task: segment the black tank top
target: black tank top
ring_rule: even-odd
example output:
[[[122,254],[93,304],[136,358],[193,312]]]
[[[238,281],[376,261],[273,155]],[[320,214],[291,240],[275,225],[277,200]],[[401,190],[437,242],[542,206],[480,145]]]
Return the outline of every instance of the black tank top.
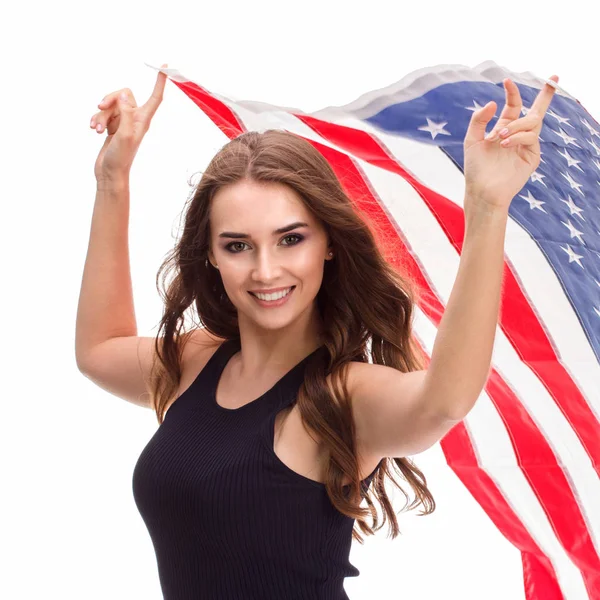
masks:
[[[328,498],[324,484],[312,480],[290,469],[274,453],[274,421],[278,412],[295,403],[306,363],[321,347],[306,357],[288,372],[265,394],[237,409],[226,409],[216,403],[217,383],[227,362],[240,348],[239,338],[220,345],[191,385],[170,407],[162,423],[143,450],[136,463],[132,478],[134,500],[147,527],[155,550],[160,583],[165,600],[348,600],[343,586],[344,578],[358,576],[360,572],[349,560],[354,520],[337,511]],[[376,469],[363,482],[363,489],[367,490]]]

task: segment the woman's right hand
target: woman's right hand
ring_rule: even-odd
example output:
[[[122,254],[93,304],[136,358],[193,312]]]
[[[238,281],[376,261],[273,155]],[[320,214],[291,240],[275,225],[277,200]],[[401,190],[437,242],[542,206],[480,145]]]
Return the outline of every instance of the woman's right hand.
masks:
[[[153,92],[147,102],[138,108],[132,92],[127,88],[111,93],[104,97],[98,106],[101,110],[92,117],[90,127],[101,133],[106,130],[107,134],[106,138],[95,163],[94,172],[98,182],[117,181],[127,181],[133,160],[155,113],[162,101],[167,76],[159,71]],[[120,98],[123,92],[125,99]],[[168,67],[164,63],[161,68]]]

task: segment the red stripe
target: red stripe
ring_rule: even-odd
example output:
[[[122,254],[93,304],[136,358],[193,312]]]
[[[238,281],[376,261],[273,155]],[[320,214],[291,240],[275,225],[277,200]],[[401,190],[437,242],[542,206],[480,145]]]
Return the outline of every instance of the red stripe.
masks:
[[[523,472],[532,486],[564,547],[583,573],[585,583],[591,597],[600,596],[600,585],[593,582],[593,571],[598,569],[598,558],[589,537],[585,523],[566,479],[544,437],[538,430],[511,390],[493,369],[485,388],[508,427]],[[528,565],[526,589],[530,598],[563,599],[552,566],[484,470],[479,467],[465,426],[461,423],[442,440],[441,444],[449,465],[507,538],[524,553],[523,562]],[[428,301],[421,307],[437,325],[443,313],[443,305],[435,295],[421,268],[414,259],[401,232],[396,231],[381,206],[363,203],[362,198],[375,199],[356,166],[347,156],[312,140],[308,140],[326,157],[360,212],[385,232],[386,256],[391,249],[390,262],[399,262],[392,257],[402,258],[403,267],[424,290]],[[418,183],[367,133],[311,119],[303,115],[296,115],[321,135],[367,161],[401,175],[419,192],[458,251],[462,246],[464,219],[461,208]],[[241,121],[227,106],[194,84],[178,84],[228,137],[234,137],[245,129]],[[516,289],[506,296],[505,305],[515,293],[522,294],[517,284]],[[529,304],[525,302],[539,329],[543,332]],[[563,381],[566,372],[562,369],[563,375],[557,379],[562,386],[569,385]],[[554,477],[547,478],[547,468],[551,466]],[[505,268],[505,281],[511,274],[510,269]],[[568,379],[580,398],[579,389]],[[546,337],[547,347],[552,349]]]
[[[225,135],[231,139],[236,137],[246,131],[244,124],[227,105],[213,96],[205,89],[193,82],[178,82],[171,79],[171,81],[185,93],[217,126]]]

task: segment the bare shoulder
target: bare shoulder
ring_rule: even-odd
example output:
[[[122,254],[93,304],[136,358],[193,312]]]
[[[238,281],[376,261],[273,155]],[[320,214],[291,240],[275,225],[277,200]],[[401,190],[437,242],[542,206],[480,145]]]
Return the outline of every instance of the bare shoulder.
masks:
[[[388,366],[376,364],[350,361],[348,371],[348,391],[350,395],[357,436],[370,455],[380,458],[391,457],[402,457],[417,454],[431,447],[447,434],[460,420],[451,419],[434,405],[427,393],[427,370],[419,370],[405,373]]]
[[[187,390],[208,362],[213,354],[226,339],[214,336],[204,329],[196,328],[187,333],[183,348],[181,362],[181,377],[178,389],[175,397],[168,402],[167,409]]]
[[[184,348],[184,354],[187,353],[191,357],[203,352],[210,354],[227,339],[213,335],[203,328],[196,328],[187,333],[187,339]]]
[[[186,386],[182,389],[186,389],[191,382],[190,377],[194,378],[206,364],[210,359],[213,354],[226,339],[211,334],[204,329],[198,328],[190,331],[184,344],[182,355],[182,379],[181,384]]]
[[[196,369],[203,361],[207,362],[212,354],[220,345],[225,339],[214,336],[202,328],[196,328],[181,334],[178,340],[178,344],[181,348],[181,363],[182,373],[184,377],[188,371]]]

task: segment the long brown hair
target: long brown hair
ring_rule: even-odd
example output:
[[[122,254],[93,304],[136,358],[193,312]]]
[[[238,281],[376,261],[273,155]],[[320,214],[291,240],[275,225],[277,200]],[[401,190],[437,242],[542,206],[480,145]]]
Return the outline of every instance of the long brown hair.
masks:
[[[424,357],[411,334],[411,320],[418,291],[409,279],[401,275],[384,259],[368,222],[359,215],[328,162],[309,142],[294,134],[278,130],[247,132],[228,142],[212,159],[190,197],[181,238],[161,265],[156,280],[163,274],[163,291],[158,287],[165,306],[155,343],[156,356],[151,375],[152,399],[159,423],[163,421],[167,404],[177,392],[181,376],[181,355],[192,331],[184,331],[184,313],[193,304],[202,326],[210,333],[226,340],[240,337],[236,309],[227,296],[218,271],[207,261],[210,237],[210,203],[218,189],[244,179],[260,182],[277,182],[289,186],[299,194],[308,209],[325,225],[336,259],[325,261],[323,281],[316,298],[323,324],[324,352],[318,352],[307,362],[297,401],[301,417],[309,429],[317,433],[329,458],[325,484],[329,498],[338,511],[356,520],[363,534],[372,535],[390,519],[393,540],[399,533],[398,523],[384,486],[385,475],[409,498],[391,474],[392,459],[416,495],[408,510],[423,503],[426,515],[435,511],[435,503],[422,472],[406,457],[383,459],[368,489],[361,484],[355,444],[355,430],[347,388],[346,367],[350,361],[368,362],[369,346],[373,362],[406,372],[423,369]],[[383,508],[383,520],[380,526],[371,492]],[[345,475],[351,479],[349,497],[342,483]],[[352,536],[362,544],[364,540],[355,529]],[[374,520],[370,527],[365,520],[369,513]],[[334,390],[330,391],[326,379],[329,374]],[[363,499],[367,500],[368,510],[359,507]],[[172,270],[174,276],[169,284],[164,283]]]

